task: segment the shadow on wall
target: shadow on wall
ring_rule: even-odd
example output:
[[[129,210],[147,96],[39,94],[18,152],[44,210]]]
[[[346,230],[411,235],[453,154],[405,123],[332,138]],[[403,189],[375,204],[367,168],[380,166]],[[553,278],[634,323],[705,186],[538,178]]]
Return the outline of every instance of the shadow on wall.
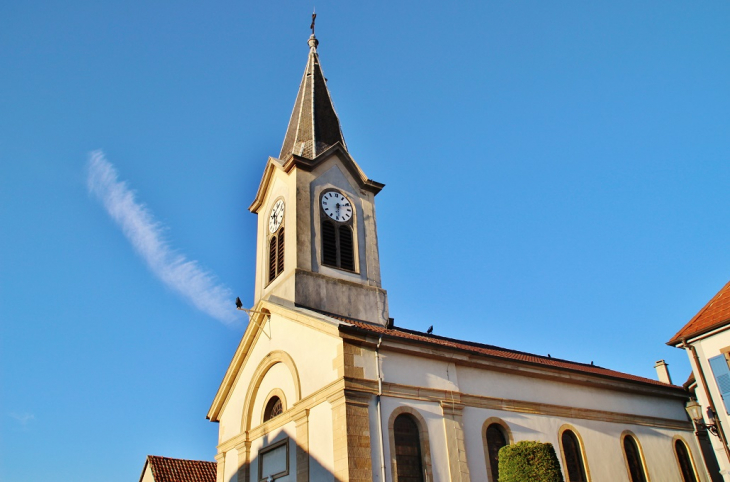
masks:
[[[343,479],[336,478],[333,472],[324,466],[322,462],[312,455],[304,448],[297,444],[296,440],[283,431],[275,436],[266,435],[256,441],[261,441],[261,447],[255,457],[251,459],[247,469],[240,469],[238,473],[228,477],[224,482],[266,482],[270,481],[287,482],[293,482],[301,479],[298,475],[298,470],[306,470],[310,482],[328,481],[339,482]],[[243,470],[248,470],[248,480],[243,475]],[[306,463],[307,467],[299,467]]]

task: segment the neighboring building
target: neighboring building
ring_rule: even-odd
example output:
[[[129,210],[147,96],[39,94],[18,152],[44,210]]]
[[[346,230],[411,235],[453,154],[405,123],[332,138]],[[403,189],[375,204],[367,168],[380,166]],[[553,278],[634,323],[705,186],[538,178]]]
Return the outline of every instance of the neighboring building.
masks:
[[[144,468],[140,477],[140,482],[216,482],[216,462],[179,459],[148,455]]]
[[[269,158],[250,211],[258,215],[255,296],[250,322],[207,415],[210,420],[219,423],[217,482],[282,481],[496,481],[496,452],[506,444],[528,439],[549,442],[555,447],[566,481],[708,481],[693,427],[685,412],[686,391],[680,387],[595,366],[397,328],[389,317],[387,295],[381,284],[374,198],[384,185],[369,179],[348,152],[318,58],[316,37],[310,36],[307,63],[279,158]]]
[[[697,426],[701,440],[707,440],[706,427],[710,425],[710,442],[725,481],[730,481],[730,450],[727,443],[730,424],[730,371],[728,364],[730,357],[730,283],[728,283],[666,344],[686,350],[692,367],[693,375],[687,383],[687,387],[692,391],[701,408]],[[705,458],[712,457],[710,452]]]

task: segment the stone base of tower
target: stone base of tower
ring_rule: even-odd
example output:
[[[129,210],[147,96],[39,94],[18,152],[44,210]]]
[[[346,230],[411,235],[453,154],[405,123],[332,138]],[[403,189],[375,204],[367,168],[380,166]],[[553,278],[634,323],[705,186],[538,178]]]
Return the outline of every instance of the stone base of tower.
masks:
[[[386,326],[389,318],[387,292],[381,288],[335,278],[301,269],[296,269],[293,278],[294,304],[348,318],[361,320]]]

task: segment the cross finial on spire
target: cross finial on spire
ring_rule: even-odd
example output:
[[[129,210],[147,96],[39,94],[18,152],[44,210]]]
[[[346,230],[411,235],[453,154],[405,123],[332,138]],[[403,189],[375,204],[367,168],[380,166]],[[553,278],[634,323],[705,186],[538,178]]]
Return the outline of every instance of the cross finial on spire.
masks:
[[[313,12],[312,17],[312,22],[309,28],[313,31],[312,32],[308,41],[308,46],[309,44],[310,48],[316,50],[316,49],[318,45],[318,41],[315,36],[315,28],[316,14],[317,13]]]

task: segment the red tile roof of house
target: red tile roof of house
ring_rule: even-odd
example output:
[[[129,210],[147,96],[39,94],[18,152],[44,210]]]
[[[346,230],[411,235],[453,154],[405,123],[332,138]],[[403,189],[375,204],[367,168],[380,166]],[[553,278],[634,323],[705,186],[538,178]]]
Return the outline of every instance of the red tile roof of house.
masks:
[[[726,325],[730,324],[730,281],[666,344],[676,346],[684,339],[688,339]]]
[[[203,461],[180,459],[149,455],[140,481],[144,475],[147,465],[149,465],[154,477],[155,482],[215,482],[217,466],[216,462]]]
[[[561,369],[565,369],[615,379],[620,379],[629,381],[682,390],[682,387],[658,381],[616,371],[590,364],[579,363],[566,360],[507,349],[495,346],[453,339],[395,327],[389,328],[367,322],[347,318],[327,313],[322,313],[326,315],[353,325],[356,329],[369,332],[376,335],[382,335],[407,341],[423,343],[461,350],[477,354]]]

